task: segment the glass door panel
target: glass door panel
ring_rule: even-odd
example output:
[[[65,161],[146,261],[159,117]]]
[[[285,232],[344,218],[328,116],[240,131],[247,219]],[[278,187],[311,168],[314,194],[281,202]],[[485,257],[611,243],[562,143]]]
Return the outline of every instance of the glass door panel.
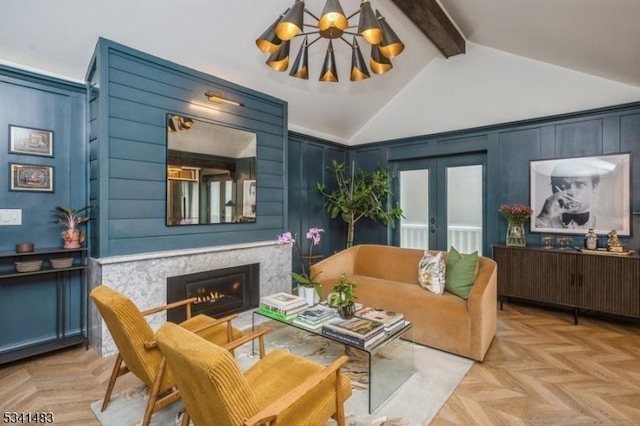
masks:
[[[429,214],[429,204],[428,193],[424,189],[429,187],[429,169],[422,169],[418,170],[409,170],[400,172],[400,206],[403,211],[403,217],[400,221],[400,247],[427,249],[429,248],[429,226],[428,222]]]
[[[471,166],[446,167],[447,203],[447,247],[454,246],[460,253],[471,253],[477,250],[479,255],[482,255],[483,194],[483,165],[471,165]]]

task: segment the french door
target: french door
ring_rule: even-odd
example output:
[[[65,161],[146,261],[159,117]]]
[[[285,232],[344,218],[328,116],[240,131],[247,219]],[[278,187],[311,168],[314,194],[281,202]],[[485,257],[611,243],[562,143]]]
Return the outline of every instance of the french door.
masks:
[[[486,156],[482,154],[459,155],[398,162],[396,166],[398,187],[396,191],[404,216],[400,221],[400,226],[394,237],[399,246],[404,247],[447,251],[452,245],[460,252],[469,253],[477,250],[481,255],[483,251],[483,237],[485,202],[485,174]]]

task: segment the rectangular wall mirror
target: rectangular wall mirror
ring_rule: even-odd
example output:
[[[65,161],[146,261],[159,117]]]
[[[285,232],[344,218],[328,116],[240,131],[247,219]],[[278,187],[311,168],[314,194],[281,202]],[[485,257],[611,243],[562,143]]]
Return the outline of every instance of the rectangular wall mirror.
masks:
[[[256,173],[256,157],[257,135],[254,133],[174,114],[167,114],[167,185],[166,222],[168,226],[178,226],[202,224],[251,223],[256,222],[256,190],[257,186]]]

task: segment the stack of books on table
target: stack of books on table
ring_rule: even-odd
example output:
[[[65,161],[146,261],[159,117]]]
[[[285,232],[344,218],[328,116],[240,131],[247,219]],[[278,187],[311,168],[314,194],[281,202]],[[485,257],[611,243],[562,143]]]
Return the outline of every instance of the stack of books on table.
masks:
[[[381,322],[363,318],[355,317],[347,320],[335,320],[325,323],[322,327],[322,334],[344,342],[360,348],[368,348],[384,338],[386,335],[383,323]]]
[[[298,313],[308,308],[306,300],[302,297],[283,292],[261,297],[259,305],[258,312],[269,317],[280,320],[288,321],[296,317]]]
[[[318,329],[325,323],[335,317],[337,313],[335,309],[327,306],[317,305],[316,306],[306,309],[298,313],[297,318],[293,319],[293,323],[312,330]]]
[[[360,318],[365,318],[383,323],[386,332],[391,332],[405,325],[404,315],[400,313],[385,310],[385,309],[367,307],[355,312],[354,316]]]

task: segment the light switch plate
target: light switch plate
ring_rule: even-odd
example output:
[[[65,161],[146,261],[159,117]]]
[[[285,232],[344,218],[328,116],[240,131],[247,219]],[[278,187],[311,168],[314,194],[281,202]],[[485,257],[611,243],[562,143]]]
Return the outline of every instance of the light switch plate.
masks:
[[[0,209],[0,226],[11,226],[22,225],[22,209]]]

